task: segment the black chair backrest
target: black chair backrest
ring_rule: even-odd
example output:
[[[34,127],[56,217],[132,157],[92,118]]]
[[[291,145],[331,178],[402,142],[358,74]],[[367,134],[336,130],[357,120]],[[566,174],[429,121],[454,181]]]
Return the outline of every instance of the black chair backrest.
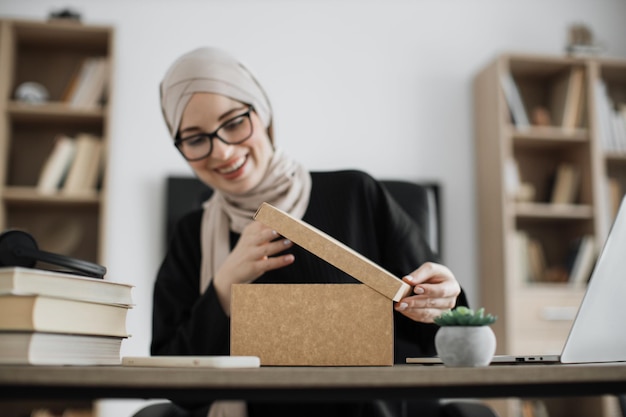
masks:
[[[441,256],[441,238],[440,205],[439,186],[435,183],[419,183],[400,180],[381,180],[383,184],[394,198],[420,226],[433,250]],[[175,224],[181,216],[190,211],[201,207],[202,203],[208,199],[212,193],[212,189],[194,177],[171,176],[167,178],[166,191],[167,200],[166,205],[166,243],[171,238]]]
[[[435,183],[420,182],[420,183],[401,180],[381,180],[381,182],[387,189],[392,196],[399,204],[417,223],[423,231],[425,237],[434,252],[441,256],[441,239],[440,200],[439,185]]]

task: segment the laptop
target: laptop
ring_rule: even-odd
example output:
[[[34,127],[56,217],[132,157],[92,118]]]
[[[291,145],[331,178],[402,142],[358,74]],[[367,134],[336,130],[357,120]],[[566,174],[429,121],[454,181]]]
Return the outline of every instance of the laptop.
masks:
[[[624,326],[626,295],[626,196],[623,196],[617,215],[594,267],[582,301],[560,355],[495,355],[491,364],[532,363],[585,363],[618,362],[626,361],[626,332]],[[407,363],[424,364],[433,364],[442,363],[439,358],[427,358],[407,358]]]

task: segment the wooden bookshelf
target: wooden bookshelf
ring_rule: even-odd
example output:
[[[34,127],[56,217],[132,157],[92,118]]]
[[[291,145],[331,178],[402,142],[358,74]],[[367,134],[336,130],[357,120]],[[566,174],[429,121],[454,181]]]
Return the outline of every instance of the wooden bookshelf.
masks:
[[[36,240],[40,249],[93,262],[104,263],[104,246],[106,182],[102,180],[99,186],[91,192],[70,195],[60,192],[42,194],[37,188],[38,179],[58,135],[76,135],[87,132],[98,137],[104,148],[108,142],[108,131],[110,92],[110,74],[105,74],[109,82],[102,92],[103,99],[92,106],[74,106],[63,97],[68,85],[75,76],[83,61],[88,57],[101,57],[112,63],[113,49],[113,29],[105,26],[89,26],[74,22],[9,20],[0,20],[0,230],[21,229],[30,233]],[[9,415],[29,415],[29,410],[46,408],[54,411],[59,416],[63,410],[79,408],[87,416],[93,410],[89,401],[79,404],[63,401],[37,403],[23,401],[16,402],[14,408],[6,410]],[[16,88],[26,82],[35,82],[43,86],[49,95],[46,101],[38,103],[30,103],[16,98]],[[102,179],[107,170],[106,151],[101,163]]]
[[[94,26],[68,21],[33,21],[6,19],[0,21],[0,148],[0,226],[2,230],[17,228],[30,232],[38,242],[40,249],[99,263],[104,261],[104,208],[106,192],[106,146],[108,142],[108,131],[110,92],[110,70],[105,76],[108,81],[95,105],[86,106],[72,105],[64,95],[86,59],[94,57],[103,58],[110,64],[113,57],[113,28],[105,26]],[[102,160],[100,185],[88,192],[70,195],[59,192],[44,195],[36,188],[42,168],[49,156],[58,135],[76,136],[82,133],[88,133],[98,137],[105,151]],[[16,97],[17,87],[27,82],[35,82],[43,86],[49,97],[41,103],[30,103]]]
[[[621,101],[626,107],[626,61],[522,54],[503,54],[487,64],[474,78],[474,106],[478,205],[480,304],[499,318],[493,326],[498,342],[498,354],[559,354],[584,293],[584,288],[568,284],[568,274],[574,243],[586,235],[592,235],[598,250],[602,245],[612,221],[610,191],[621,197],[626,189],[626,143],[623,149],[603,146],[597,87],[602,80],[614,107]],[[572,183],[574,197],[565,204],[554,204],[552,199],[558,168],[567,163],[576,169],[577,181]],[[539,246],[548,272],[534,276],[527,246],[530,239]],[[569,399],[584,409],[596,409],[595,415],[606,415],[611,406],[608,398],[587,398],[583,400]],[[516,101],[506,98],[507,87],[502,80],[511,75],[523,106],[514,110],[509,106]],[[502,416],[520,416],[522,402],[510,400],[497,408]],[[566,401],[551,401],[549,405],[550,416],[561,416]],[[573,95],[564,86],[576,84],[579,91]],[[571,416],[580,415],[570,403]],[[608,186],[608,177],[613,179],[612,186]],[[567,100],[580,100],[575,105]],[[562,124],[569,117],[568,127]]]

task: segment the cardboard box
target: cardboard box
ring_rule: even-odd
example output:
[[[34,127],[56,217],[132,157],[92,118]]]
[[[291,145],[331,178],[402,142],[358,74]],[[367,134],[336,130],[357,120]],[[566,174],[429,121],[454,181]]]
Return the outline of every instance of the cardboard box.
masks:
[[[393,366],[393,300],[398,301],[412,291],[410,286],[355,251],[321,231],[264,202],[256,213],[255,219],[271,227],[285,237],[362,282],[363,284],[247,284],[233,285],[231,303],[231,355],[260,356],[262,365],[331,366]]]
[[[258,356],[262,365],[305,366],[393,366],[393,318],[392,301],[363,284],[238,284],[232,286],[231,311],[231,355]]]

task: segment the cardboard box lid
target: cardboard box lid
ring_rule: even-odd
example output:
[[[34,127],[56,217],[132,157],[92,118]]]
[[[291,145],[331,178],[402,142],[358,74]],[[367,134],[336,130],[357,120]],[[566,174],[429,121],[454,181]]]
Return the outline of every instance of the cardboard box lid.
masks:
[[[398,301],[407,296],[411,291],[411,286],[357,252],[327,234],[304,222],[267,203],[263,203],[257,211],[254,218],[272,228],[283,236],[312,253],[392,300]]]

